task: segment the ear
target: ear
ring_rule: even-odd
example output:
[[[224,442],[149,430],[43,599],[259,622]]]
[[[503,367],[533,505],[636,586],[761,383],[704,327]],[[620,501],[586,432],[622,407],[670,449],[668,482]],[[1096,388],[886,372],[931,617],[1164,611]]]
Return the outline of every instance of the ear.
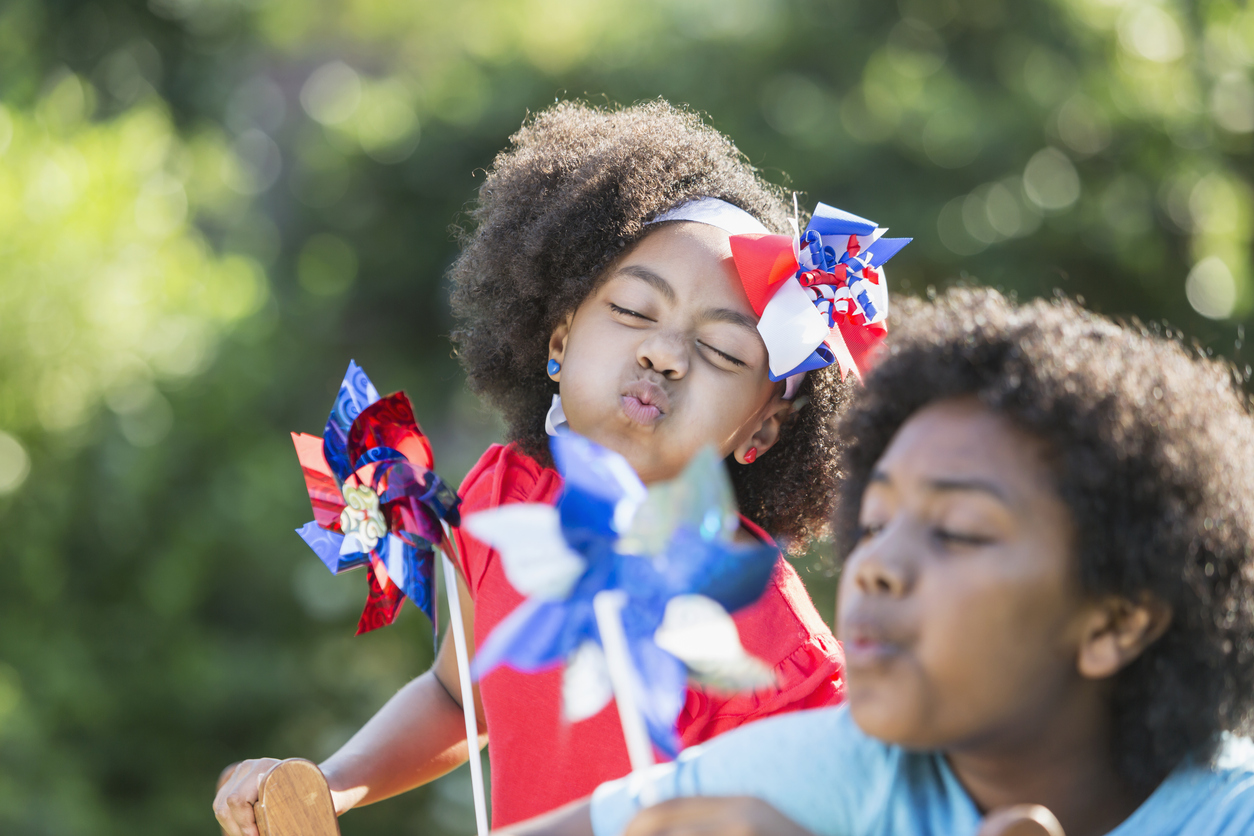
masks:
[[[744,457],[751,448],[756,448],[756,457],[765,453],[778,442],[783,423],[793,411],[793,403],[783,399],[781,386],[780,392],[768,405],[764,416],[754,434],[733,449],[734,458],[741,464],[751,464]]]
[[[569,336],[573,314],[570,314],[555,328],[551,334],[548,346],[548,356],[550,360],[556,360],[559,365],[563,364]],[[561,374],[560,369],[554,374],[550,375],[552,380],[560,382]]]
[[[1077,662],[1078,673],[1089,679],[1101,679],[1111,677],[1139,656],[1169,628],[1173,612],[1169,605],[1149,593],[1144,593],[1136,602],[1120,597],[1111,597],[1096,603],[1083,628]]]

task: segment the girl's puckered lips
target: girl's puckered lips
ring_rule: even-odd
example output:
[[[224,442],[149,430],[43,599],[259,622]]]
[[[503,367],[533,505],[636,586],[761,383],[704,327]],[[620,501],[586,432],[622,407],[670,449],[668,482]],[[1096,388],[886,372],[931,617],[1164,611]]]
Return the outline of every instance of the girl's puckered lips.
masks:
[[[885,664],[904,651],[906,643],[871,620],[853,619],[848,621],[842,620],[840,632],[847,666],[854,667],[873,667]]]
[[[659,385],[646,380],[637,380],[627,385],[622,392],[620,399],[624,413],[630,420],[643,425],[652,425],[662,418],[669,410],[670,406],[667,394]]]

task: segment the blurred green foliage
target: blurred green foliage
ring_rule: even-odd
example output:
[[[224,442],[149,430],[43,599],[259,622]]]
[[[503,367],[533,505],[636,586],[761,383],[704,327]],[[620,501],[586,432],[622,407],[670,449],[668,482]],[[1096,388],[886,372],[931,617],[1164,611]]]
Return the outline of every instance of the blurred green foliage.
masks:
[[[444,270],[456,252],[454,226],[491,160],[525,116],[564,96],[625,103],[660,95],[707,113],[771,179],[878,220],[917,241],[893,262],[892,284],[914,294],[957,281],[989,283],[1028,297],[1060,289],[1107,313],[1135,317],[1229,357],[1249,380],[1243,325],[1254,310],[1250,253],[1254,83],[1254,11],[1233,0],[897,0],[474,0],[460,4],[371,0],[7,0],[0,9],[0,830],[6,834],[215,834],[209,807],[216,772],[234,759],[265,754],[324,757],[431,658],[431,632],[411,607],[393,628],[353,638],[365,578],[331,578],[290,531],[310,515],[286,431],[318,431],[348,358],[360,361],[383,390],[407,389],[449,480],[458,480],[500,428],[466,391],[451,350]],[[471,832],[465,777],[457,772],[432,786],[344,818],[344,833]],[[830,615],[831,583],[809,572],[817,603]]]

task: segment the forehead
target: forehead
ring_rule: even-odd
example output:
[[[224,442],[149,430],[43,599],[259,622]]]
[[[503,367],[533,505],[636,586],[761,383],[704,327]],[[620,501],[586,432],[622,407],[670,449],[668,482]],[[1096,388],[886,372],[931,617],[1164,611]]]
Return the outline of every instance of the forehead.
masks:
[[[722,306],[748,311],[752,316],[752,308],[738,276],[732,255],[729,234],[716,227],[696,222],[675,222],[661,225],[641,239],[611,270],[611,277],[622,276],[624,268],[642,267],[659,276],[672,286],[679,298],[708,303],[715,300]]]
[[[960,478],[978,479],[1002,486],[1008,495],[1029,499],[1043,493],[1054,494],[1054,481],[1047,459],[1047,448],[1042,440],[1019,428],[1007,418],[985,407],[973,396],[934,402],[917,411],[901,426],[877,464],[877,469],[888,474],[893,481],[915,479],[930,480]]]

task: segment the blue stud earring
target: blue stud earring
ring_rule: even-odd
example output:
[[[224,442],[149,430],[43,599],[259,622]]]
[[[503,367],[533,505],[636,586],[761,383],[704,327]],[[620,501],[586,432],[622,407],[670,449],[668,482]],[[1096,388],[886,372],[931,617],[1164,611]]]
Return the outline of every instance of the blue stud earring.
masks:
[[[547,372],[548,376],[553,377],[559,373],[561,369],[561,364],[555,359],[549,359],[547,366]]]

